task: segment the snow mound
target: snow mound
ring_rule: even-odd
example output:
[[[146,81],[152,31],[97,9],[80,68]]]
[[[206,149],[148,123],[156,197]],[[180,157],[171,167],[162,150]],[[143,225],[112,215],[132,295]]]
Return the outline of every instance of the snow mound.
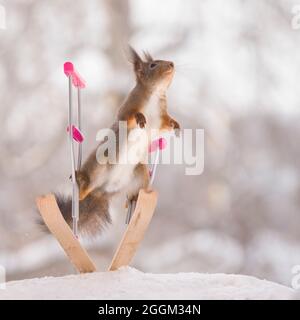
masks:
[[[291,299],[295,294],[293,290],[289,288],[278,284],[248,276],[240,275],[214,274],[188,273],[164,274],[156,274],[144,273],[129,267],[123,267],[116,271],[112,272],[98,272],[89,274],[65,276],[56,278],[52,277],[40,278],[9,282],[6,285],[6,289],[0,291],[0,300],[5,299]]]

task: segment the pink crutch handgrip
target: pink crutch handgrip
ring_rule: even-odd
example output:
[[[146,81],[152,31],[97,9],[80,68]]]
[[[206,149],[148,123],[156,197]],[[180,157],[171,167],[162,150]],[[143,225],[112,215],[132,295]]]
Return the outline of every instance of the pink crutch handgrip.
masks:
[[[79,143],[82,143],[84,139],[84,136],[82,132],[74,125],[72,125],[72,131],[73,139]],[[67,132],[69,132],[69,125],[67,128]]]
[[[167,143],[166,139],[161,137],[162,138],[157,139],[153,141],[152,142],[149,147],[149,153],[151,153],[157,151],[157,149],[162,150],[166,148],[167,144]]]
[[[86,84],[82,77],[79,74],[75,69],[72,63],[71,62],[67,62],[65,63],[64,64],[64,72],[67,77],[71,77],[72,78],[72,82],[75,87],[78,88],[82,89],[86,87]]]

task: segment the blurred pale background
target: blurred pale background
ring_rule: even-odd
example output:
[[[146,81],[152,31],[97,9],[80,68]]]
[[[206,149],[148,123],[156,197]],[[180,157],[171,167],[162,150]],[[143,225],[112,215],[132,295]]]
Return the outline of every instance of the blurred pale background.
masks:
[[[296,1],[240,0],[181,1],[177,0],[149,1],[145,0],[33,1],[10,0],[0,2],[5,7],[7,28],[0,31],[0,124],[1,128],[0,177],[0,263],[6,267],[9,280],[41,276],[62,275],[74,272],[55,239],[40,232],[35,224],[35,196],[61,188],[70,188],[70,166],[67,135],[65,131],[67,120],[67,81],[62,71],[63,61],[72,60],[89,83],[83,94],[83,127],[87,138],[84,147],[85,156],[95,145],[96,130],[110,125],[121,102],[135,82],[125,55],[126,44],[130,43],[138,50],[148,50],[157,58],[174,60],[177,72],[169,92],[170,113],[176,117],[184,128],[203,128],[205,132],[205,169],[201,176],[185,176],[184,166],[166,165],[159,167],[155,186],[159,192],[159,202],[154,218],[143,243],[131,266],[149,272],[177,272],[181,271],[239,273],[257,276],[289,285],[292,277],[291,268],[300,262],[300,195],[299,172],[300,98],[299,89],[300,61],[300,31],[291,28],[292,8]],[[106,269],[124,229],[123,199],[114,202],[112,211],[114,223],[99,238],[84,243],[101,271]]]

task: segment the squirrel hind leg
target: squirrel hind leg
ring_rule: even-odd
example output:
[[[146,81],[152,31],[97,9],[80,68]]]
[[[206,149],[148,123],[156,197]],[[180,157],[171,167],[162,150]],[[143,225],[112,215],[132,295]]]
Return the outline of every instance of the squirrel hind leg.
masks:
[[[80,189],[79,192],[79,200],[81,201],[85,199],[93,190],[92,188],[88,188],[84,189]]]
[[[133,178],[130,184],[127,189],[127,196],[129,201],[135,200],[136,201],[137,200],[140,189],[147,189],[149,185],[150,179],[148,167],[146,164],[141,164],[141,163],[136,166],[136,167],[134,171]]]
[[[79,190],[79,200],[83,200],[91,193],[93,189],[90,184],[90,180],[88,175],[83,171],[76,171],[75,173],[78,186]]]

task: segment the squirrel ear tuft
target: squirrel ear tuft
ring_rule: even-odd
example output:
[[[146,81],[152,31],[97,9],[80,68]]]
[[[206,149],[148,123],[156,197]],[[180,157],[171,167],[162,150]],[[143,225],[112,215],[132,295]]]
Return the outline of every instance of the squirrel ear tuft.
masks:
[[[133,64],[134,68],[134,71],[137,73],[142,71],[143,66],[143,62],[141,58],[135,50],[130,46],[129,47],[129,61]]]
[[[152,56],[148,53],[150,52],[144,51],[143,50],[144,56],[147,62],[152,62],[153,60]]]

